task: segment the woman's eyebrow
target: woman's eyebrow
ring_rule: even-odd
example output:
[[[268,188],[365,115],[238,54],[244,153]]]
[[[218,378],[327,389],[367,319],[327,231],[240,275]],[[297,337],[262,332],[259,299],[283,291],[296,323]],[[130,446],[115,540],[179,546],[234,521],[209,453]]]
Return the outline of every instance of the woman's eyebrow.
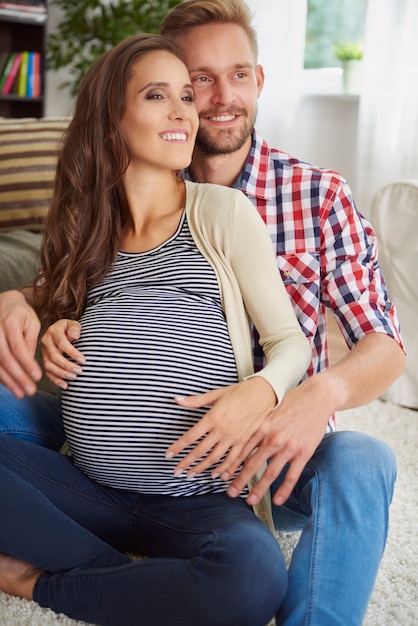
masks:
[[[139,90],[139,93],[150,87],[168,87],[169,85],[169,83],[165,82],[149,82],[149,83]]]
[[[138,93],[140,93],[150,87],[170,87],[170,83],[161,81],[162,82],[158,81],[154,82],[152,81],[150,82],[140,89]],[[188,83],[183,85],[183,88],[189,88],[193,90],[193,85]]]

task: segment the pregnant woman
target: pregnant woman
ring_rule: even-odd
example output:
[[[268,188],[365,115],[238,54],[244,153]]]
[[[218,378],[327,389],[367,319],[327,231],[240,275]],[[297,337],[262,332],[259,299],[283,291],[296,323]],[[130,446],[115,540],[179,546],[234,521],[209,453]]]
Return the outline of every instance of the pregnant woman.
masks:
[[[190,77],[174,45],[157,35],[138,35],[122,42],[91,65],[80,90],[73,117],[63,141],[42,250],[42,270],[37,283],[37,309],[48,328],[43,339],[45,364],[51,379],[62,387],[62,413],[71,455],[64,455],[6,435],[0,435],[0,591],[32,600],[59,613],[97,625],[196,626],[263,626],[277,611],[287,590],[287,571],[276,540],[243,498],[229,498],[221,475],[234,464],[267,415],[300,380],[311,358],[308,343],[299,327],[278,272],[269,236],[260,217],[240,191],[183,181],[178,173],[190,164],[198,123]],[[249,318],[257,328],[267,365],[253,374]],[[68,319],[79,319],[83,331],[74,346],[64,337]],[[189,433],[192,443],[175,456],[170,446]],[[140,561],[131,557],[133,552],[148,556]]]

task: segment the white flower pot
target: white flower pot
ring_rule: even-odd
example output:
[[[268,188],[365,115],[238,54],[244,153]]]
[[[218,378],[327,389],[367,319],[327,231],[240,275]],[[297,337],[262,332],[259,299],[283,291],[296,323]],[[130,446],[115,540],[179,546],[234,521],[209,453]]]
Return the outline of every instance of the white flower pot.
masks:
[[[343,90],[344,94],[359,94],[361,89],[362,67],[362,61],[355,59],[351,59],[349,60],[343,61]]]

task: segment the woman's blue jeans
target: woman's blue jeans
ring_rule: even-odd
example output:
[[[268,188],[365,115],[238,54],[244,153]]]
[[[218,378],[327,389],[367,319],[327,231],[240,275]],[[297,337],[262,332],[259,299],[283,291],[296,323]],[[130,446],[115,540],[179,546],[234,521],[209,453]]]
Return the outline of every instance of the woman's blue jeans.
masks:
[[[153,496],[104,487],[86,477],[73,463],[70,457],[9,435],[0,434],[0,508],[1,512],[0,551],[29,561],[44,570],[35,585],[33,599],[41,605],[74,618],[105,626],[136,626],[141,623],[150,626],[264,626],[276,613],[287,591],[287,572],[279,547],[273,535],[242,499],[231,500],[225,493],[190,497]],[[149,558],[132,561],[127,552],[146,554]]]
[[[396,476],[396,463],[392,452],[384,443],[359,432],[338,432],[326,435],[305,469],[289,500],[282,507],[272,507],[277,530],[302,530],[288,572],[288,590],[282,602],[281,595],[285,589],[281,576],[282,561],[280,555],[270,573],[272,584],[277,585],[277,626],[361,626],[368,605],[385,545],[388,527],[388,514]],[[39,393],[34,397],[19,401],[0,386],[0,431],[58,450],[64,439],[60,418],[59,399]],[[273,493],[283,479],[285,470],[272,486]],[[213,592],[208,589],[207,603]],[[274,582],[279,571],[279,584]],[[224,622],[213,621],[214,626]]]

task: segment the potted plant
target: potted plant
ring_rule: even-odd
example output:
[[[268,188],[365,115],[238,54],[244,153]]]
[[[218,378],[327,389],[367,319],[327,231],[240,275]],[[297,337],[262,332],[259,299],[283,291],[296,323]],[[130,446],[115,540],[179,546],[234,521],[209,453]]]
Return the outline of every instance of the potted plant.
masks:
[[[343,91],[347,94],[357,94],[360,92],[361,82],[361,76],[363,53],[363,48],[360,42],[341,42],[334,45],[335,56],[341,61],[343,70]]]
[[[72,96],[76,95],[81,82],[88,68],[95,59],[124,38],[139,32],[149,32],[158,33],[160,22],[170,9],[179,4],[181,0],[116,0],[112,1],[96,0],[77,0],[70,2],[66,0],[51,0],[50,4],[53,4],[59,8],[61,17],[53,31],[49,34],[47,49],[47,67],[51,70],[67,69],[70,79],[60,84],[60,88],[69,88]]]

